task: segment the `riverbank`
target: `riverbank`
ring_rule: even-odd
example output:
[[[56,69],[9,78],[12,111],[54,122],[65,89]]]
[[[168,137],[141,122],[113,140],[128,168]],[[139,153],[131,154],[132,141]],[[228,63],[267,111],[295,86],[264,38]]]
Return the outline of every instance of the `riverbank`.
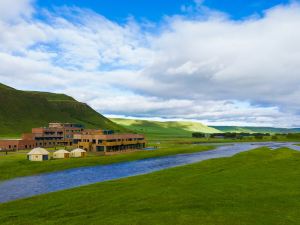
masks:
[[[300,195],[300,173],[299,169],[300,161],[300,153],[286,148],[275,150],[270,150],[266,148],[261,148],[238,154],[232,157],[209,160],[198,163],[157,172],[151,174],[111,181],[44,195],[0,205],[0,220],[2,224],[100,224],[110,225],[123,224],[163,225],[172,224],[177,225],[181,224],[232,225],[245,225],[266,224],[270,225],[289,224],[300,224],[300,216],[298,212],[300,204],[297,200]]]
[[[88,153],[88,156],[85,158],[79,158],[59,159],[40,162],[36,162],[28,161],[26,155],[28,151],[10,152],[6,156],[4,152],[0,156],[0,181],[18,177],[39,174],[41,173],[58,171],[67,169],[87,166],[102,165],[120,162],[130,161],[135,160],[155,157],[178,154],[183,153],[190,153],[210,150],[214,148],[213,146],[203,146],[188,144],[182,144],[168,143],[162,142],[157,150],[151,151],[146,150],[144,151],[138,151],[125,154],[121,154],[108,156],[98,155],[95,153]]]

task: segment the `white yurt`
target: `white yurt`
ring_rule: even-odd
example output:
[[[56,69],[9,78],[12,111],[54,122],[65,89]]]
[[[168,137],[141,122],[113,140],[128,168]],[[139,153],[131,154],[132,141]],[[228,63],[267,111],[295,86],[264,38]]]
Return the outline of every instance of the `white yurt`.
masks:
[[[27,155],[28,160],[33,161],[41,161],[48,160],[49,158],[49,153],[46,149],[42,148],[35,148],[31,150]]]
[[[86,151],[82,149],[78,148],[73,150],[72,150],[70,154],[71,157],[75,157],[76,158],[81,157],[85,157],[86,155]]]
[[[59,159],[60,158],[69,158],[70,156],[70,152],[63,149],[56,151],[53,153],[53,158]]]

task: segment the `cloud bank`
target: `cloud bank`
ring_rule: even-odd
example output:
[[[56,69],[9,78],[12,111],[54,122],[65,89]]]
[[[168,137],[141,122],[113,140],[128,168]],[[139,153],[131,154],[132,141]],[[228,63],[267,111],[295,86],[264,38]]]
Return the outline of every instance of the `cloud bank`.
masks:
[[[168,119],[176,119],[199,120],[210,124],[234,125],[300,126],[300,79],[300,5],[296,2],[286,5],[280,5],[265,12],[262,17],[253,17],[238,21],[231,20],[224,14],[203,8],[199,2],[196,8],[183,7],[190,12],[183,16],[174,15],[166,17],[160,24],[152,24],[151,30],[144,24],[130,18],[123,24],[112,21],[90,10],[73,7],[57,8],[51,11],[36,7],[31,0],[0,2],[0,81],[17,88],[46,91],[63,92],[88,103],[101,113],[120,116],[157,117]]]

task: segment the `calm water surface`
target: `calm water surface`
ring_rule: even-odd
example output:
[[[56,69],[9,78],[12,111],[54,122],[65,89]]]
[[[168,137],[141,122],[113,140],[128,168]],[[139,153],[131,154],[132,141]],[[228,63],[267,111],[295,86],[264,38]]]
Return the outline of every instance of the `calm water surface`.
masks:
[[[183,154],[132,161],[99,166],[84,167],[55,172],[47,173],[33,176],[29,176],[8,180],[9,181],[0,182],[0,203],[33,196],[46,193],[58,191],[95,183],[105,181],[117,179],[137,175],[151,173],[151,172],[193,163],[208,159],[224,157],[228,157],[241,152],[264,146],[274,149],[282,147],[288,147],[292,149],[300,151],[300,146],[297,146],[292,143],[237,143],[230,145],[219,146],[214,150],[187,154]]]

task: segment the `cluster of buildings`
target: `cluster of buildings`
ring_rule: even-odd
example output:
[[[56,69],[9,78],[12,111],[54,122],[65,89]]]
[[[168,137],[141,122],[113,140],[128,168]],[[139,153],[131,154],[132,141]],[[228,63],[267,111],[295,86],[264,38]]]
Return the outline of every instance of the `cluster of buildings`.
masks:
[[[31,149],[39,147],[42,148],[48,148],[62,146],[70,146],[82,149],[86,151],[97,152],[104,153],[102,154],[145,148],[146,141],[144,135],[130,133],[126,134],[120,133],[116,133],[112,130],[86,129],[80,124],[68,123],[49,123],[49,127],[32,128],[32,132],[23,134],[21,139],[10,139],[0,140],[0,150],[9,151],[16,150]]]
[[[82,149],[78,148],[76,149],[75,149],[70,152],[66,150],[62,149],[54,152],[53,154],[53,158],[55,159],[59,159],[70,158],[70,157],[75,158],[81,158],[86,156],[86,151]],[[50,154],[46,149],[38,147],[31,150],[27,155],[28,160],[33,161],[42,161],[49,160],[49,156]]]

